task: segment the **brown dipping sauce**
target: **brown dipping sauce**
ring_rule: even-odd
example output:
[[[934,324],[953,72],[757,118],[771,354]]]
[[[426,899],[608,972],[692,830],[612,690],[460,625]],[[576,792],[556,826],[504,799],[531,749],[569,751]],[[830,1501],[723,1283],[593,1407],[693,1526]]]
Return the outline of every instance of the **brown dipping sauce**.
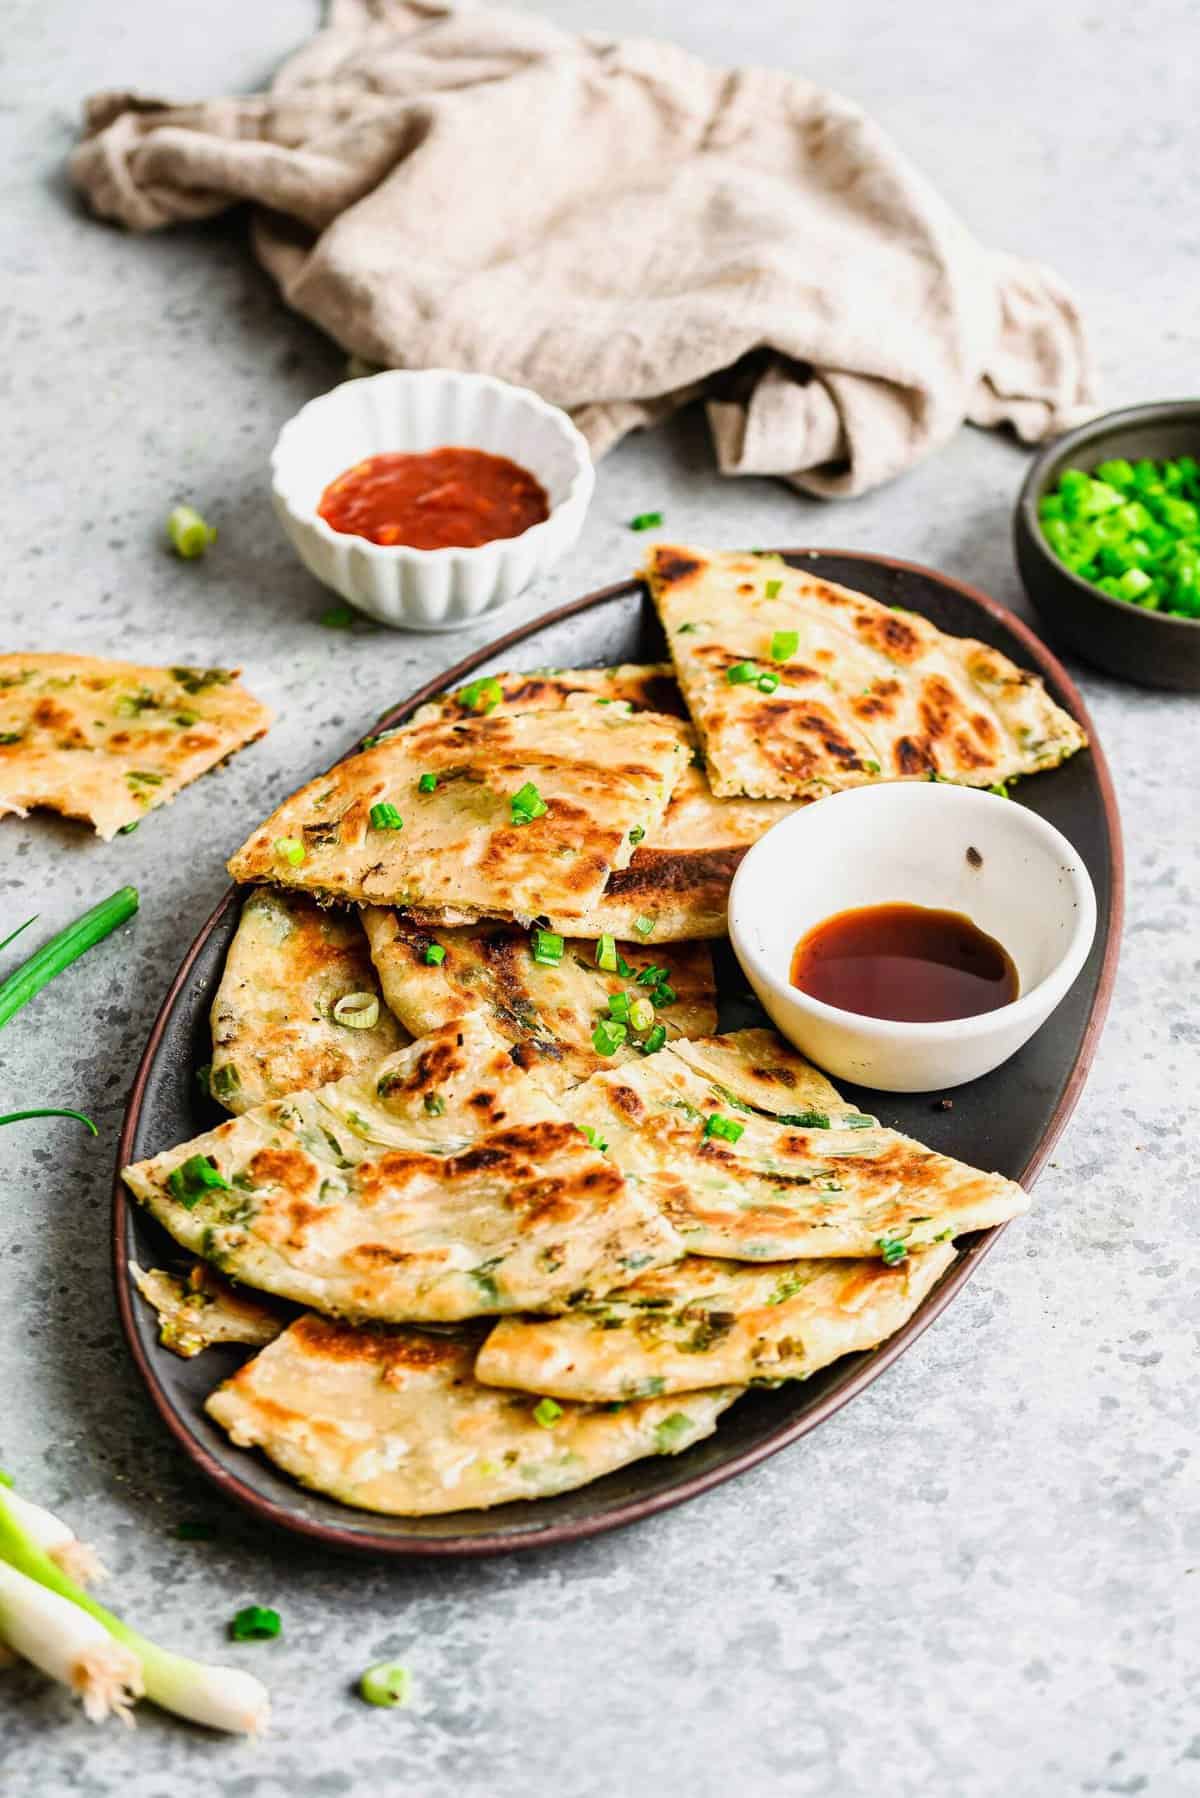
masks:
[[[1020,983],[1015,965],[1001,944],[984,933],[964,914],[903,903],[859,907],[831,916],[801,939],[793,955],[790,977],[792,984],[815,999],[850,1012],[881,1019],[920,1022],[946,1021],[986,1014],[1016,999]]]
[[[337,532],[356,535],[385,546],[403,545],[424,550],[452,547],[466,548],[516,536],[550,516],[547,494],[535,477],[514,461],[472,448],[445,446],[423,453],[386,453],[372,456],[345,471],[324,489],[317,514]]]

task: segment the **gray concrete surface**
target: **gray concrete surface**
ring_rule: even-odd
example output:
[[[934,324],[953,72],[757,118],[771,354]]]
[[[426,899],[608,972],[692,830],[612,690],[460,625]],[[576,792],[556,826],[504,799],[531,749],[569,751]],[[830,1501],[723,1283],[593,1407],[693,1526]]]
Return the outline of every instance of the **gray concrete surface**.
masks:
[[[3,593],[0,643],[186,661],[237,660],[282,714],[270,736],[130,837],[105,846],[46,816],[0,825],[0,931],[37,908],[45,933],[127,878],[142,888],[142,915],[3,1032],[0,1104],[76,1103],[100,1120],[99,1143],[55,1123],[7,1131],[0,1145],[0,1461],[103,1548],[119,1604],[165,1640],[220,1654],[226,1619],[250,1599],[279,1606],[283,1640],[229,1651],[273,1685],[277,1725],[258,1746],[212,1739],[145,1710],[137,1734],[90,1730],[61,1694],[24,1670],[0,1675],[0,1790],[17,1795],[152,1798],[208,1789],[224,1798],[663,1793],[983,1798],[1193,1792],[1200,1783],[1195,1426],[1197,704],[1081,676],[1117,775],[1128,837],[1131,910],[1116,1002],[1094,1076],[1025,1223],[1012,1230],[963,1298],[892,1373],[810,1440],[687,1509],[573,1550],[485,1565],[386,1567],[341,1563],[222,1513],[170,1446],[126,1360],[109,1291],[108,1171],[130,1072],[171,971],[223,886],[222,858],[277,795],[341,748],[357,725],[478,640],[320,630],[325,598],[286,553],[266,505],[265,457],[279,422],[340,374],[341,356],[285,311],[226,225],[135,242],[80,217],[59,172],[83,93],[113,83],[187,97],[254,86],[312,24],[310,0],[8,2],[3,9]],[[1196,11],[1177,0],[1117,10],[1083,0],[974,9],[946,1],[729,7],[716,0],[547,0],[566,23],[669,34],[716,59],[784,62],[859,98],[940,182],[982,238],[1054,262],[1086,299],[1105,396],[1114,403],[1187,392],[1200,366],[1194,193]],[[765,482],[723,483],[711,473],[702,432],[687,424],[626,445],[602,467],[587,534],[570,563],[522,603],[526,613],[626,573],[637,547],[622,521],[650,506],[698,541],[817,541],[889,551],[935,564],[1021,607],[1006,528],[1024,457],[1008,443],[969,432],[891,490],[833,511]],[[165,510],[187,496],[221,525],[220,546],[202,566],[174,563],[158,543]],[[388,1654],[411,1664],[416,1702],[403,1715],[367,1710],[349,1690],[362,1665]],[[181,1544],[177,1523],[213,1517],[219,1540]]]

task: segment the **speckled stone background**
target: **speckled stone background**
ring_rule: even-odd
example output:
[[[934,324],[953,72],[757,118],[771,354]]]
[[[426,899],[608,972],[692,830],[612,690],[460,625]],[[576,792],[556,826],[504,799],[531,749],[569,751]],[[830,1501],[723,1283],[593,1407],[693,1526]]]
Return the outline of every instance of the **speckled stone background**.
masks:
[[[39,910],[34,941],[128,878],[144,896],[138,920],[35,1001],[0,1037],[0,1109],[55,1101],[83,1106],[102,1126],[97,1144],[64,1124],[25,1125],[0,1139],[0,1462],[104,1549],[119,1604],[164,1640],[253,1665],[274,1688],[276,1728],[257,1746],[214,1739],[144,1709],[137,1734],[89,1729],[60,1692],[25,1670],[0,1675],[0,1789],[23,1798],[166,1798],[201,1789],[228,1798],[661,1793],[983,1798],[1193,1792],[1200,1787],[1199,1532],[1196,1513],[1197,1167],[1197,704],[1080,675],[1121,789],[1129,855],[1130,915],[1115,1005],[1092,1080],[1025,1222],[1013,1228],[961,1300],[892,1372],[815,1436],[692,1506],[578,1549],[481,1565],[383,1567],[338,1561],[221,1512],[170,1445],[129,1366],[116,1325],[108,1265],[108,1176],[128,1080],[167,980],[224,885],[223,857],[281,794],[335,755],[363,721],[482,639],[321,630],[325,597],[286,552],[267,505],[265,458],[280,422],[341,375],[341,355],[284,311],[228,222],[137,242],[82,218],[60,174],[83,93],[125,83],[181,97],[254,87],[315,22],[310,0],[10,0],[3,8],[3,590],[0,643],[169,661],[237,660],[282,716],[269,736],[129,837],[106,846],[47,816],[0,825],[0,927]],[[1195,205],[1198,15],[1181,0],[1118,9],[1087,0],[808,6],[711,0],[548,0],[546,11],[576,26],[667,34],[716,59],[786,63],[863,101],[942,185],[982,239],[1054,262],[1086,299],[1105,396],[1113,403],[1193,392],[1200,363]],[[696,541],[839,543],[928,561],[1023,609],[1008,543],[1009,508],[1026,460],[1010,443],[969,431],[891,490],[834,510],[766,482],[718,480],[697,422],[687,421],[604,462],[585,538],[568,565],[521,602],[526,614],[627,573],[638,547],[623,521],[651,506]],[[385,1655],[410,1663],[416,1700],[405,1714],[368,1710],[350,1691],[362,1666]],[[221,527],[207,562],[183,566],[162,551],[166,509],[186,497]],[[286,1628],[279,1643],[226,1648],[226,1620],[249,1600],[278,1605]],[[180,1543],[179,1520],[212,1519],[217,1541]]]

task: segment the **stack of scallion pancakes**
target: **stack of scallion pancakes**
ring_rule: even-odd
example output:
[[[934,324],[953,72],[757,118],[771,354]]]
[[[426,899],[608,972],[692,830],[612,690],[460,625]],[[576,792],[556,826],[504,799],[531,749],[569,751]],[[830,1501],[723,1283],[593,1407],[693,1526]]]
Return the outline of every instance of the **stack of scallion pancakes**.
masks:
[[[189,1269],[136,1270],[170,1345],[189,1355],[218,1340],[251,1343],[259,1352],[207,1399],[208,1410],[239,1445],[254,1445],[300,1481],[355,1506],[400,1516],[455,1511],[564,1492],[649,1454],[678,1454],[709,1433],[747,1387],[793,1380],[886,1339],[911,1315],[955,1258],[954,1239],[1025,1211],[1020,1187],[929,1150],[850,1107],[821,1075],[766,1028],[719,1034],[711,947],[724,933],[728,881],[747,846],[787,811],[853,783],[935,777],[989,787],[1055,764],[1084,744],[1080,730],[1033,678],[990,649],[762,556],[658,547],[646,572],[674,664],[497,674],[436,701],[288,799],[231,860],[231,873],[250,888],[214,1006],[210,1092],[233,1115],[215,1130],[126,1170],[128,1186],[195,1261]]]

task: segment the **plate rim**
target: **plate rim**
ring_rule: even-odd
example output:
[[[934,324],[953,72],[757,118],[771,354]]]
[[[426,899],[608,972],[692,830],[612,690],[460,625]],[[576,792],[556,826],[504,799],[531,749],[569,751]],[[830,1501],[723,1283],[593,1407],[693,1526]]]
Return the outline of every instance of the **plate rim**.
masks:
[[[306,1518],[249,1487],[194,1436],[163,1387],[138,1334],[126,1238],[132,1206],[120,1174],[130,1160],[150,1074],[170,1016],[195,963],[241,890],[232,883],[200,928],[174,976],[157,1013],[131,1085],[119,1137],[113,1189],[112,1229],[113,1273],[118,1314],[126,1344],[157,1413],[190,1462],[224,1495],[260,1519],[337,1551],[391,1558],[476,1559],[578,1542],[674,1508],[747,1471],[816,1429],[880,1377],[936,1320],[966,1284],[1008,1225],[1003,1223],[980,1233],[915,1313],[892,1338],[863,1358],[848,1378],[820,1396],[808,1410],[720,1464],[661,1491],[629,1499],[609,1510],[512,1536],[432,1537],[378,1534]],[[1057,1106],[1018,1180],[1032,1187],[1074,1111],[1092,1067],[1110,1005],[1122,944],[1125,881],[1123,836],[1113,778],[1084,699],[1061,661],[1025,621],[978,588],[920,563],[860,550],[806,546],[760,552],[792,559],[838,557],[916,574],[959,593],[997,621],[1020,642],[1035,670],[1051,683],[1086,732],[1104,817],[1111,858],[1112,884],[1105,949],[1080,1048]],[[439,673],[382,714],[362,736],[373,735],[531,636],[583,612],[646,589],[645,581],[637,575],[592,591],[517,625]],[[371,1513],[346,1506],[350,1516],[368,1518]],[[357,751],[361,736],[337,760]]]

